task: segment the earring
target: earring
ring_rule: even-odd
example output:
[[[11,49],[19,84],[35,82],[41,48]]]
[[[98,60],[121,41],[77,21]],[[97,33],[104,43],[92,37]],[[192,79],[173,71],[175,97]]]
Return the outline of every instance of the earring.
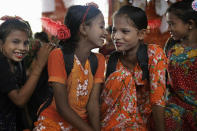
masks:
[[[122,51],[123,56],[125,56],[126,55],[126,51]]]

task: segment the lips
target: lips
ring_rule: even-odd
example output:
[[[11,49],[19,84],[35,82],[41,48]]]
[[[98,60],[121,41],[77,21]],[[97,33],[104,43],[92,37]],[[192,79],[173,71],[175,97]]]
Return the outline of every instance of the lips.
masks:
[[[23,53],[15,52],[15,56],[19,59],[21,59],[25,57],[26,53]]]
[[[115,43],[117,47],[119,47],[123,45],[123,43],[119,43],[117,42]]]

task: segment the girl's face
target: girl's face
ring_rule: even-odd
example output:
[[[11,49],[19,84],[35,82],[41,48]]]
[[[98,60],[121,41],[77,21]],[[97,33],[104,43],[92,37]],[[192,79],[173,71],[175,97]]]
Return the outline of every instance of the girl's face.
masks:
[[[189,30],[188,26],[189,24],[183,22],[182,20],[172,13],[169,13],[169,11],[166,15],[167,21],[169,25],[168,29],[170,33],[172,38],[175,40],[179,40],[187,38],[189,33],[188,32],[188,28]]]
[[[6,42],[2,44],[2,52],[7,58],[16,62],[18,62],[22,61],[22,60],[27,54],[29,50],[29,44],[28,37],[26,33],[26,32],[18,30],[15,30],[11,32],[7,37],[5,41]]]
[[[139,39],[139,33],[138,29],[134,26],[132,19],[131,21],[127,16],[123,16],[119,15],[121,16],[115,16],[113,20],[113,24],[112,39],[116,48],[117,51],[126,51],[132,49],[137,48],[139,44],[138,45]]]
[[[103,15],[101,14],[99,14],[94,20],[93,18],[93,22],[92,20],[90,27],[89,25],[87,31],[86,29],[88,39],[87,40],[94,44],[96,47],[94,48],[98,47],[102,47],[107,34],[107,32],[105,28],[105,24]]]

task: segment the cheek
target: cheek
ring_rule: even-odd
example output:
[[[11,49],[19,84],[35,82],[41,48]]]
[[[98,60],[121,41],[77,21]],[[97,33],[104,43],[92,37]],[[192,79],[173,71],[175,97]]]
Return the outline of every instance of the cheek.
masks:
[[[125,41],[131,43],[136,42],[134,41],[138,41],[138,36],[136,35],[129,35],[125,37]]]
[[[12,46],[10,46],[5,44],[2,46],[2,50],[5,52],[6,52],[12,49]]]

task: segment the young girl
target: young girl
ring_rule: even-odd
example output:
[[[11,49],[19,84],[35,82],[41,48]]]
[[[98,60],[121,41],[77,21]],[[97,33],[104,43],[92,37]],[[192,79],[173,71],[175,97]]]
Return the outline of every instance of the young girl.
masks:
[[[23,64],[23,58],[27,55],[29,48],[29,44],[28,40],[31,34],[31,30],[29,26],[22,20],[13,18],[7,20],[0,25],[0,82],[0,131],[10,131],[21,130],[22,123],[17,121],[22,118],[20,111],[20,109],[16,107],[23,107],[27,102],[31,96],[35,88],[40,75],[43,68],[47,62],[48,55],[53,46],[47,45],[40,49],[38,55],[38,59],[36,59],[36,65],[33,69],[27,81],[25,75],[25,70]],[[16,125],[16,121],[18,122]]]
[[[171,36],[176,42],[174,46],[168,51],[168,70],[170,78],[171,83],[171,87],[169,90],[169,95],[168,100],[166,104],[165,116],[166,130],[169,131],[173,130],[174,131],[192,131],[197,130],[197,71],[197,0],[192,1],[190,0],[186,0],[184,1],[175,3],[171,5],[167,11],[166,18],[167,16],[167,21],[169,25],[169,29]]]
[[[105,87],[102,93],[101,97],[102,101],[101,110],[101,118],[102,130],[126,130],[141,131],[148,130],[148,124],[151,114],[152,114],[155,126],[158,131],[164,131],[164,118],[163,114],[165,102],[164,103],[165,87],[165,82],[166,60],[165,55],[162,49],[157,45],[149,44],[151,45],[145,45],[143,41],[144,37],[146,33],[147,23],[147,18],[145,13],[142,9],[128,5],[127,5],[120,8],[115,14],[113,20],[113,25],[112,38],[116,47],[117,52],[114,58],[114,62],[117,58],[117,63],[114,72],[109,75],[105,83]],[[108,74],[108,69],[114,65],[109,63],[110,61],[109,57],[107,68],[107,76]],[[113,53],[110,57],[112,58]]]
[[[98,61],[98,66],[94,77],[91,71],[89,57],[92,49],[95,48],[101,47],[107,34],[105,29],[105,25],[104,18],[100,10],[94,5],[80,6],[82,5],[76,5],[70,7],[67,12],[65,19],[65,24],[70,30],[71,36],[68,40],[62,41],[63,51],[59,48],[52,51],[49,57],[48,63],[48,67],[49,81],[54,91],[54,98],[51,104],[46,109],[42,111],[38,120],[35,124],[36,125],[35,130],[57,131],[64,130],[72,130],[95,131],[100,130],[99,111],[99,102],[100,88],[101,84],[104,80],[105,60],[104,56],[101,54],[95,54]],[[69,66],[69,64],[64,62],[64,58],[63,54],[74,54],[74,61],[72,69],[69,76],[65,69],[65,66]]]

